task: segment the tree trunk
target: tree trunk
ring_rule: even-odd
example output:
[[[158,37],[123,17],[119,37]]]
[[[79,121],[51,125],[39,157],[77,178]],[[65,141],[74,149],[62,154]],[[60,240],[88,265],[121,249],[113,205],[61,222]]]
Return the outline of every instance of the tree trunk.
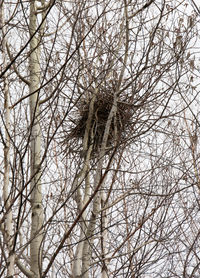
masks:
[[[107,215],[107,211],[105,208],[106,195],[104,191],[102,191],[101,196],[101,207],[102,211],[101,214],[101,247],[102,265],[102,269],[101,278],[108,278],[108,267],[107,265],[108,263],[106,259],[108,251],[107,245],[108,237],[107,229],[108,223]]]
[[[43,222],[42,192],[41,183],[40,158],[41,152],[41,137],[40,122],[39,99],[39,91],[38,91],[40,84],[40,59],[39,42],[38,35],[34,34],[37,28],[37,18],[35,4],[36,6],[36,1],[30,1],[30,35],[32,39],[30,43],[30,58],[29,62],[30,68],[30,108],[31,134],[31,178],[32,176],[31,185],[31,203],[32,215],[31,232],[30,255],[30,261],[31,271],[34,273],[35,277],[40,277],[41,270],[42,264],[41,255],[42,233],[41,229]]]
[[[4,156],[4,177],[3,192],[4,206],[6,210],[6,216],[4,224],[5,238],[7,244],[8,250],[8,257],[7,262],[8,260],[7,276],[11,278],[14,274],[14,267],[15,257],[13,251],[12,252],[13,246],[13,239],[12,241],[13,233],[13,222],[12,211],[10,207],[11,203],[11,200],[9,186],[9,176],[10,168],[9,164],[10,158],[10,138],[9,134],[10,130],[10,97],[8,83],[8,76],[7,71],[4,76],[4,101],[5,123],[5,133]],[[5,69],[7,62],[6,55],[6,30],[4,16],[4,8],[3,1],[0,5],[0,25],[2,32],[2,51],[3,63]]]

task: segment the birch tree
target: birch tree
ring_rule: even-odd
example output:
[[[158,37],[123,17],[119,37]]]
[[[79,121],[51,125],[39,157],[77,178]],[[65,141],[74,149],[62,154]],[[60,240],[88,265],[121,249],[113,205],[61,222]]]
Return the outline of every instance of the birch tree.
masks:
[[[3,93],[0,99],[1,111],[1,164],[2,203],[1,210],[0,262],[2,266],[0,277],[87,277],[195,277],[198,273],[197,245],[199,236],[199,227],[196,209],[199,195],[198,140],[194,141],[194,135],[198,136],[198,77],[197,55],[194,50],[198,39],[198,14],[187,1],[130,1],[126,0],[86,1],[34,1],[5,2],[1,4],[1,89]]]
[[[39,103],[40,95],[39,91],[40,83],[40,42],[41,38],[42,28],[38,29],[38,23],[37,16],[38,12],[37,5],[37,1],[30,1],[30,17],[29,21],[30,39],[30,56],[29,60],[30,72],[30,83],[29,87],[30,97],[30,122],[31,132],[30,136],[31,148],[31,206],[32,213],[31,226],[30,251],[30,270],[34,273],[35,277],[41,277],[41,270],[42,264],[41,255],[42,235],[43,215],[42,198],[41,175],[41,171],[40,167],[41,161],[41,141],[40,118],[40,114]],[[40,3],[44,4],[44,1]]]
[[[3,141],[4,149],[4,171],[3,176],[4,174],[3,185],[3,201],[5,208],[5,217],[4,224],[1,225],[1,230],[4,236],[5,241],[7,246],[8,257],[7,262],[8,262],[7,273],[6,272],[7,277],[12,277],[14,274],[14,263],[15,259],[13,251],[13,244],[12,240],[13,234],[13,220],[11,206],[11,190],[9,181],[10,169],[9,161],[10,159],[10,107],[9,109],[10,103],[10,95],[8,81],[8,76],[7,72],[4,76],[3,81],[4,104],[5,122],[5,128],[4,132],[5,136]],[[6,53],[6,45],[7,37],[6,35],[7,31],[5,23],[4,12],[4,6],[3,1],[0,5],[0,21],[2,41],[2,64],[4,68],[8,61]]]

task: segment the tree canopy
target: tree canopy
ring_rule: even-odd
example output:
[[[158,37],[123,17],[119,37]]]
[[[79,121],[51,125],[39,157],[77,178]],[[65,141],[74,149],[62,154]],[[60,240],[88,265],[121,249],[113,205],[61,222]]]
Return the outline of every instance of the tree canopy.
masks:
[[[200,179],[199,156],[199,64],[199,9],[196,2],[184,0],[92,0],[88,1],[44,0],[20,1],[15,0],[0,2],[0,61],[1,65],[0,80],[1,95],[0,100],[0,170],[1,189],[0,194],[0,277],[17,277],[42,278],[46,277],[101,278],[115,277],[146,278],[194,278],[200,276],[199,239],[199,201]]]

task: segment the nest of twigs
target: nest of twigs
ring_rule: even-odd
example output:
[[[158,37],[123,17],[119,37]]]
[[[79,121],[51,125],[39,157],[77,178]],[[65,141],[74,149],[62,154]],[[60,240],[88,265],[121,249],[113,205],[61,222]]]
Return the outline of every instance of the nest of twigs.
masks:
[[[110,93],[99,93],[96,97],[94,104],[94,106],[90,128],[88,132],[89,135],[88,146],[92,143],[93,153],[97,153],[101,146],[106,124],[114,101],[114,96]],[[116,113],[112,120],[110,127],[109,132],[106,149],[111,150],[112,148],[120,145],[120,142],[126,138],[130,130],[130,126],[133,124],[131,119],[133,115],[134,111],[134,107],[129,101],[118,98],[117,105]],[[75,118],[71,119],[72,125],[70,128],[68,139],[73,141],[76,146],[80,146],[83,141],[85,134],[89,114],[90,106],[91,98],[87,99],[81,98],[78,102],[76,106],[77,109]]]

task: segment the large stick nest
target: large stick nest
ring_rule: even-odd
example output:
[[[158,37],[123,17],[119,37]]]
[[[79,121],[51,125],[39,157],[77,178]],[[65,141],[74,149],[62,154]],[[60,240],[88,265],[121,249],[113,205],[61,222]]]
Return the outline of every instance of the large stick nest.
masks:
[[[91,144],[93,145],[93,153],[97,152],[101,146],[106,124],[112,107],[114,99],[113,94],[109,93],[99,93],[96,97],[94,104],[94,108],[89,132],[89,138],[88,145]],[[117,102],[117,107],[115,116],[112,118],[112,122],[110,128],[107,143],[107,149],[111,150],[113,146],[120,145],[121,141],[125,139],[130,131],[130,126],[134,125],[131,119],[133,115],[134,111],[134,105],[131,104],[130,101],[126,101],[121,98],[119,98]],[[73,141],[77,146],[81,144],[85,135],[86,127],[88,119],[90,104],[92,97],[86,100],[83,96],[77,103],[76,108],[77,109],[76,113],[75,118],[71,118],[72,124],[70,128],[69,135],[68,139]]]

